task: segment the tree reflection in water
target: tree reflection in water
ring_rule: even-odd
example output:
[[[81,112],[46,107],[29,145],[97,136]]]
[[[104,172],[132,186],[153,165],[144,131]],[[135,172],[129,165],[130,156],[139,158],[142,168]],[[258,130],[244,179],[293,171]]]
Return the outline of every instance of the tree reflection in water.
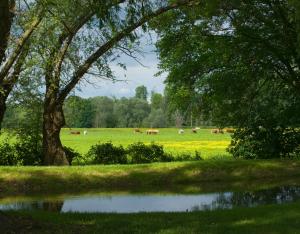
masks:
[[[212,210],[217,208],[221,209],[225,209],[237,207],[251,207],[259,205],[274,204],[281,204],[296,201],[300,199],[300,187],[292,186],[284,186],[275,188],[265,190],[242,192],[224,193],[219,195],[217,199],[211,204]]]

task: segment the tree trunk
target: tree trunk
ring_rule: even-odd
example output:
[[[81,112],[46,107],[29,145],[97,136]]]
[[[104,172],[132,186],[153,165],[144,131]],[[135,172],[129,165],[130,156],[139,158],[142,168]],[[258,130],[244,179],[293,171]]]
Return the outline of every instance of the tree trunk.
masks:
[[[2,124],[4,117],[7,105],[6,104],[7,99],[13,87],[13,85],[12,84],[8,84],[0,83],[0,132],[2,128]]]
[[[12,9],[11,9],[14,5],[14,1],[5,0],[1,0],[0,3],[0,48],[0,65],[3,60],[4,60],[5,54],[6,49],[9,37],[10,30],[11,28],[12,18],[13,16],[11,12]]]
[[[6,97],[0,93],[0,132],[2,128],[2,124],[4,117],[4,116],[6,109],[6,101],[7,97]]]
[[[65,123],[65,120],[62,107],[62,104],[53,103],[49,105],[50,100],[45,100],[48,98],[45,98],[44,110],[43,119],[43,141],[44,163],[46,165],[69,165],[69,164],[60,139],[60,132]]]

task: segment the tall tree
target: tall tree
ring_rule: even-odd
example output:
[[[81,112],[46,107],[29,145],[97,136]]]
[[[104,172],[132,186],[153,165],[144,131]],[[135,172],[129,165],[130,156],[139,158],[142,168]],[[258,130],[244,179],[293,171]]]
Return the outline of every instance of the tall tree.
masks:
[[[219,1],[215,11],[208,11],[204,7],[183,12],[176,12],[165,17],[157,27],[161,34],[161,39],[158,43],[161,61],[161,68],[169,72],[167,80],[167,85],[172,94],[177,95],[183,90],[188,90],[185,94],[188,100],[194,96],[198,101],[202,111],[216,123],[221,126],[232,125],[246,130],[235,139],[239,142],[242,134],[249,136],[248,139],[256,137],[249,135],[261,126],[270,131],[264,135],[265,139],[259,139],[270,152],[264,151],[265,155],[275,155],[271,149],[275,147],[283,139],[284,131],[299,125],[300,115],[299,107],[300,83],[300,57],[297,31],[300,23],[297,19],[297,9],[287,0],[272,0],[268,1],[256,0],[254,1],[229,1],[225,2]],[[272,138],[270,132],[277,133],[278,139]],[[285,154],[285,149],[281,149],[276,155]],[[178,104],[185,99],[176,98]],[[279,131],[277,128],[284,129]]]
[[[118,49],[125,50],[129,50],[137,37],[135,30],[152,19],[166,12],[184,5],[191,4],[195,2],[190,0],[180,0],[170,3],[167,1],[124,1],[118,0],[107,2],[81,2],[65,1],[64,5],[68,10],[67,15],[61,7],[61,1],[56,1],[52,0],[52,4],[55,8],[51,11],[55,15],[65,15],[65,19],[60,18],[60,27],[55,29],[55,33],[51,39],[54,43],[45,55],[47,57],[45,65],[45,75],[46,91],[44,104],[43,145],[45,158],[44,163],[48,165],[66,165],[68,162],[59,137],[60,131],[65,122],[63,111],[63,102],[76,85],[83,80],[83,77],[93,68],[98,68],[98,71],[102,77],[113,77],[108,65],[108,59],[115,55],[112,51]],[[74,72],[71,76],[65,77],[63,72],[66,70]]]
[[[147,88],[143,85],[141,86],[136,87],[135,92],[135,97],[139,99],[146,100],[147,100],[148,94]]]

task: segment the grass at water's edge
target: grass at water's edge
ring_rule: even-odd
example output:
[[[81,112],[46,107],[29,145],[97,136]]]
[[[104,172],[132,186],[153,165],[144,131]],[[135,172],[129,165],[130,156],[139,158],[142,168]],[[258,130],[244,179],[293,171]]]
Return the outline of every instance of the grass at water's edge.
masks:
[[[188,213],[149,213],[127,214],[89,214],[67,213],[62,214],[38,211],[32,212],[7,212],[0,215],[0,220],[10,220],[2,225],[2,232],[8,231],[18,233],[22,230],[22,233],[144,233],[223,233],[300,233],[300,203],[292,203],[284,205],[274,205],[251,208],[238,208],[231,210],[204,211]]]
[[[37,193],[42,194],[49,194],[72,193],[85,192],[93,190],[101,192],[141,192],[139,191],[153,192],[157,191],[164,192],[204,192],[226,190],[241,190],[262,188],[262,186],[276,184],[285,184],[288,182],[300,181],[300,161],[284,160],[205,160],[206,161],[194,162],[154,163],[155,164],[132,165],[90,166],[54,167],[0,167],[0,196],[19,195],[33,194]]]

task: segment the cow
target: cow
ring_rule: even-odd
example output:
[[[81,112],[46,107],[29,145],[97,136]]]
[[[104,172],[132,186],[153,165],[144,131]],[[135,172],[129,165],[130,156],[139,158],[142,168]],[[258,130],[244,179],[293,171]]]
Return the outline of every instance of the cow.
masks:
[[[146,132],[147,136],[148,135],[154,134],[155,135],[159,133],[159,130],[155,129],[148,129]]]
[[[133,132],[136,133],[143,133],[140,129],[136,128],[135,128]]]
[[[195,128],[193,128],[191,129],[192,133],[197,133],[197,129]]]
[[[70,134],[73,135],[80,135],[80,131],[71,131]]]
[[[221,129],[212,129],[211,132],[213,134],[220,134],[218,133],[223,134],[224,134],[224,131]]]
[[[87,130],[84,130],[83,134],[86,135],[87,135],[88,131],[87,133]]]
[[[178,134],[183,134],[184,132],[184,130],[183,129],[179,129],[178,132]]]
[[[226,128],[224,129],[226,133],[234,133],[235,129],[233,128]]]

